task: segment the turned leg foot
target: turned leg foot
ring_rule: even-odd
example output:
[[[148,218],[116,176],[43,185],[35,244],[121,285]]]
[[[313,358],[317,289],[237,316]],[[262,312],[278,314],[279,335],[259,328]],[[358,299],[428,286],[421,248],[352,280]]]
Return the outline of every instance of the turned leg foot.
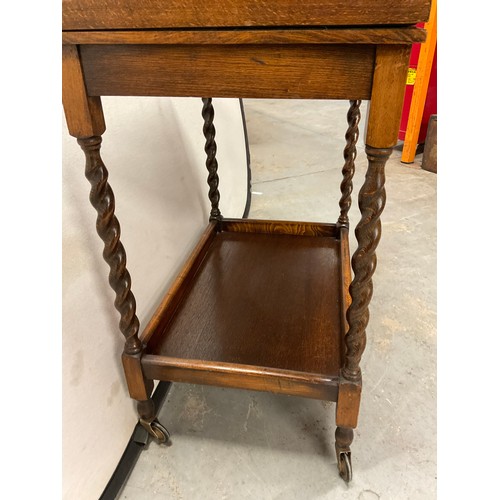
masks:
[[[152,438],[159,444],[168,444],[170,440],[170,435],[168,431],[156,418],[156,410],[154,402],[151,398],[144,401],[137,401],[137,408],[139,416],[139,422],[147,431]]]
[[[353,429],[341,427],[337,427],[335,434],[336,442],[335,440],[335,445],[339,474],[347,483],[351,481],[352,477],[351,453],[350,446],[353,440]]]

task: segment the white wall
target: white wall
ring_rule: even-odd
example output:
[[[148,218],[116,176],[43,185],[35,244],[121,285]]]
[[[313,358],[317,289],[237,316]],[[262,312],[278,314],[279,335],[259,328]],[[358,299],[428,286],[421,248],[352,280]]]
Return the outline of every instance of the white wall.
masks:
[[[113,307],[114,295],[107,280],[109,270],[102,257],[103,244],[95,230],[95,211],[88,200],[89,184],[84,175],[84,154],[64,126],[63,149],[63,486],[64,499],[97,499],[102,492],[124,450],[137,419],[134,405],[128,396],[120,359],[124,340],[118,329],[119,316]],[[120,222],[139,319],[143,327],[208,222],[209,207],[200,99],[126,98],[102,98],[107,127],[103,140],[101,154],[110,173],[109,181],[116,198],[116,214]],[[221,211],[225,216],[242,217],[246,200],[246,157],[239,102],[233,99],[215,99],[214,103],[220,173]]]

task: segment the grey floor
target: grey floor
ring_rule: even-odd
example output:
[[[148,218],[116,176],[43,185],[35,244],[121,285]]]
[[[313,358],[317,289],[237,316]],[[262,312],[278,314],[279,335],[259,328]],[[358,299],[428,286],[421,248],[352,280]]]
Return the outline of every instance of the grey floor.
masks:
[[[362,360],[363,392],[359,423],[353,444],[353,480],[348,486],[337,476],[334,446],[335,404],[281,395],[177,384],[173,388],[158,418],[172,433],[172,447],[161,447],[152,442],[142,454],[119,498],[132,500],[181,499],[360,499],[436,499],[436,175],[420,169],[421,155],[411,166],[400,163],[401,152],[396,149],[387,165],[387,202],[383,217],[383,235],[378,250],[378,266],[374,279],[374,295],[371,303],[367,347]],[[251,154],[253,179],[251,217],[299,220],[334,221],[338,218],[338,188],[340,184],[347,104],[321,101],[274,101],[246,100],[245,107]],[[361,140],[355,182],[355,192],[359,189],[367,167]],[[360,215],[354,202],[351,218],[353,228]],[[354,233],[351,229],[351,252],[355,247]]]

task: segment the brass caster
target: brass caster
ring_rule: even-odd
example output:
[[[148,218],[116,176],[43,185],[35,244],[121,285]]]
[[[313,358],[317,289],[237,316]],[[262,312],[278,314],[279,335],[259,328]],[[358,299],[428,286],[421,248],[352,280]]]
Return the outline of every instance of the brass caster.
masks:
[[[167,429],[156,419],[151,422],[148,422],[140,418],[141,425],[146,429],[150,436],[151,436],[156,440],[158,444],[167,444],[170,440],[170,435]]]
[[[348,484],[352,479],[352,471],[351,456],[350,452],[339,452],[338,466],[339,474],[344,481]]]

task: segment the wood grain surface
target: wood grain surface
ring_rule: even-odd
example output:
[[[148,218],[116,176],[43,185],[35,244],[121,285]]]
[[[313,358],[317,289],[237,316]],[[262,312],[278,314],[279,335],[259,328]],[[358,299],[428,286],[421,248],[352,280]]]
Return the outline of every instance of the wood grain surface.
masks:
[[[328,375],[338,375],[341,364],[341,323],[343,316],[341,308],[340,243],[338,238],[223,232],[216,236],[197,274],[192,281],[191,289],[177,309],[171,322],[164,331],[157,331],[149,341],[147,353],[169,357],[249,365]]]
[[[210,222],[207,228],[202,235],[198,243],[187,260],[167,293],[146,326],[140,337],[143,343],[147,344],[152,335],[159,329],[164,328],[173,316],[174,312],[189,288],[189,284],[195,275],[204,259],[216,235],[216,222]]]
[[[348,331],[349,327],[346,314],[351,303],[351,299],[349,289],[352,279],[349,243],[349,228],[343,227],[340,230],[340,240],[341,244],[340,247],[341,251],[340,252],[341,286],[343,291],[341,295],[342,319],[341,325],[342,331],[342,338],[344,338]],[[342,349],[342,361],[344,362],[345,353]]]
[[[269,98],[366,99],[371,96],[372,74],[376,46],[366,45],[247,45],[237,46],[189,45],[81,45],[80,50],[87,91],[90,96],[121,95],[159,96]]]
[[[64,111],[69,134],[78,138],[82,138],[102,135],[106,128],[100,97],[89,97],[87,94],[77,46],[66,45],[62,47],[62,98]]]
[[[427,20],[430,8],[430,0],[307,0],[219,0],[215,2],[208,2],[197,0],[63,0],[62,5],[63,30],[122,29],[166,28],[242,26],[307,26],[340,25],[371,25],[412,24]]]
[[[232,363],[212,362],[165,357],[166,356],[145,355],[142,359],[143,370],[146,376],[154,379],[178,382],[191,383],[271,392],[312,398],[324,400],[336,401],[338,393],[338,375],[327,376],[316,374],[296,372],[291,370],[272,369]]]
[[[338,397],[336,411],[336,425],[339,426],[349,428],[355,428],[357,427],[361,397],[362,387],[361,383],[354,383],[343,381],[341,378],[338,391]]]
[[[247,44],[336,44],[340,43],[361,44],[379,44],[412,43],[424,42],[426,35],[425,30],[413,27],[403,27],[399,28],[351,28],[295,29],[291,30],[277,29],[261,29],[243,30],[239,29],[223,30],[156,30],[134,31],[71,31],[63,32],[62,37],[63,43],[70,44],[168,44],[197,45],[230,44],[234,45]]]
[[[153,389],[153,384],[152,379],[145,379],[143,375],[141,364],[141,353],[133,355],[122,353],[122,362],[125,374],[130,397],[139,401],[147,400],[151,396]]]
[[[287,221],[247,219],[246,220],[225,218],[219,222],[218,226],[221,231],[253,233],[270,234],[294,235],[315,236],[322,236],[339,237],[339,227],[335,224],[304,222],[300,222],[296,221],[292,222]]]
[[[396,145],[397,141],[406,86],[406,80],[411,46],[405,45],[379,45],[377,49],[373,80],[373,88],[370,100],[365,139],[365,144],[375,148],[390,148]]]

